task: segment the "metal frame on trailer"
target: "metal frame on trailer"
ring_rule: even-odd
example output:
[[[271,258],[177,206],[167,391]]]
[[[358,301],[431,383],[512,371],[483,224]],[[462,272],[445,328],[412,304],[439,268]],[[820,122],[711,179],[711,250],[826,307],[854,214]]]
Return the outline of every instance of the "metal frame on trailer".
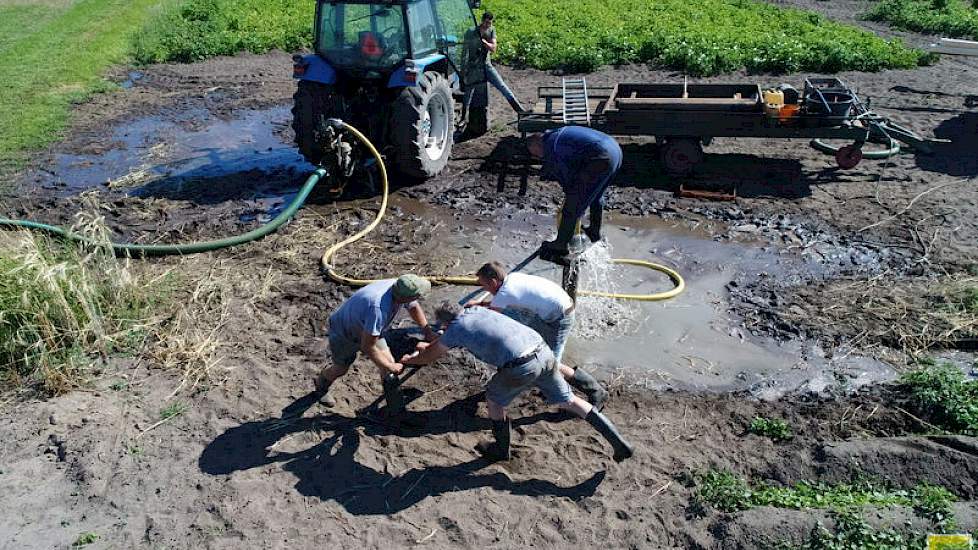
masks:
[[[524,134],[548,130],[571,124],[585,125],[611,135],[654,136],[666,143],[666,156],[672,151],[685,160],[702,154],[701,145],[716,137],[795,139],[830,139],[853,141],[836,157],[840,167],[851,168],[862,158],[861,149],[866,142],[877,142],[892,147],[896,140],[922,153],[929,153],[928,140],[872,112],[856,95],[837,79],[806,80],[806,88],[843,89],[852,96],[852,109],[844,116],[803,112],[792,117],[770,116],[764,112],[760,87],[755,84],[673,84],[619,83],[612,87],[588,87],[581,77],[570,88],[566,79],[561,87],[543,86],[538,88],[538,109],[518,115],[517,129]],[[582,104],[587,105],[587,117],[579,116]],[[579,90],[585,90],[581,98]]]

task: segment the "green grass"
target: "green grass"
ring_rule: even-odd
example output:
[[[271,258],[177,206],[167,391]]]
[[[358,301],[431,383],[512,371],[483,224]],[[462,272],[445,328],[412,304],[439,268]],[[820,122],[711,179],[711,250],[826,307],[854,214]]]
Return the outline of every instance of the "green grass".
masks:
[[[85,532],[78,536],[78,538],[72,543],[71,547],[80,547],[89,545],[95,543],[99,537],[96,533],[92,532]]]
[[[734,512],[760,506],[767,506],[796,509],[842,509],[868,506],[883,507],[898,506],[915,507],[923,516],[943,525],[954,519],[950,517],[950,505],[956,498],[944,488],[925,484],[921,484],[911,490],[898,489],[870,479],[860,479],[849,483],[835,484],[801,481],[787,487],[768,485],[751,486],[742,478],[730,472],[712,470],[696,477],[696,498],[698,502],[708,504],[723,512]]]
[[[901,377],[899,387],[909,397],[908,401],[916,413],[939,428],[948,432],[974,436],[978,435],[978,381],[967,379],[962,371],[953,365],[942,364],[927,367],[905,374]]]
[[[291,51],[311,45],[315,3],[313,0],[191,0],[165,10],[148,24],[135,40],[134,55],[137,62],[150,63],[174,61],[188,62],[218,55],[233,55],[242,51],[260,53],[275,49]]]
[[[0,378],[0,390],[31,388],[42,394],[62,393],[82,384],[94,362],[124,350],[143,340],[132,335],[145,333],[149,324],[144,321],[165,298],[166,291],[158,287],[147,293],[148,280],[132,272],[125,262],[116,259],[109,248],[84,248],[55,241],[25,232],[0,232]],[[89,226],[79,230],[104,242],[105,236]]]
[[[188,407],[182,403],[176,402],[160,410],[160,416],[161,420],[168,420],[172,418],[180,415],[187,411]]]
[[[831,512],[835,523],[834,530],[830,531],[820,524],[814,528],[807,539],[799,543],[782,542],[777,548],[783,550],[919,550],[925,547],[925,535],[921,533],[903,533],[891,527],[875,528],[870,525],[854,510],[839,510]]]
[[[770,547],[785,550],[917,550],[923,547],[924,533],[903,532],[891,527],[874,528],[859,515],[864,508],[912,507],[916,514],[932,522],[932,530],[938,532],[956,532],[956,523],[951,506],[958,498],[944,487],[922,483],[909,490],[899,489],[871,479],[860,479],[845,484],[829,484],[801,481],[788,487],[766,485],[752,486],[742,478],[729,472],[714,470],[695,476],[696,488],[694,499],[700,506],[709,505],[723,512],[732,513],[760,506],[796,509],[829,509],[835,524],[832,530],[826,529],[821,523],[814,528],[806,539],[800,542],[782,541]]]
[[[748,428],[748,432],[757,435],[767,437],[775,441],[785,441],[791,439],[793,436],[792,428],[784,421],[779,419],[770,419],[762,417],[755,417],[752,421]]]
[[[0,176],[22,165],[30,151],[40,148],[58,137],[66,124],[72,104],[83,100],[91,94],[113,88],[101,77],[108,67],[127,59],[132,35],[151,15],[162,0],[43,0],[29,3],[0,3],[0,83]]]
[[[948,37],[978,40],[978,6],[973,2],[965,2],[961,0],[940,0],[936,2],[932,0],[881,0],[864,16],[870,20],[885,22],[896,28],[913,31],[940,35]]]

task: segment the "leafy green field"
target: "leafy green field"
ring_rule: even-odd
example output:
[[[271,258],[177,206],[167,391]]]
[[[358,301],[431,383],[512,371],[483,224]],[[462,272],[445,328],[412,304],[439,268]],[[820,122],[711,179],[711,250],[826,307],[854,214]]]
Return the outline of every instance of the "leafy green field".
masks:
[[[961,0],[881,0],[866,15],[866,19],[884,22],[901,29],[940,35],[947,37],[978,40],[978,5],[974,2],[965,2]]]
[[[695,75],[717,74],[742,69],[760,72],[867,70],[914,66],[931,58],[896,41],[886,41],[866,31],[829,21],[814,13],[776,7],[752,0],[700,0],[694,3],[678,0],[557,0],[541,3],[522,0],[486,0],[485,7],[495,13],[500,41],[499,61],[527,67],[589,71],[607,64],[641,62],[682,70]],[[154,20],[136,42],[136,58],[144,62],[187,61],[245,50],[260,52],[272,48],[290,50],[310,44],[313,2],[301,0],[191,0]]]
[[[134,57],[140,63],[175,62],[189,62],[219,55],[233,55],[242,51],[260,53],[273,49],[292,51],[311,45],[315,0],[190,0],[165,10],[144,28],[135,41]]]
[[[834,72],[844,70],[876,71],[885,68],[912,67],[929,58],[897,41],[886,41],[871,33],[830,21],[814,13],[782,8],[751,0],[701,0],[694,2],[682,0],[552,0],[527,9],[527,0],[492,0],[487,3],[497,17],[501,61],[545,69],[562,68],[578,71],[588,71],[605,64],[643,62],[686,71],[695,75],[713,75],[743,68],[753,72]]]
[[[153,13],[153,8],[161,4],[161,0],[42,0],[29,2],[16,1],[0,3],[0,83],[0,174],[20,164],[27,153],[57,138],[66,123],[71,104],[86,98],[89,94],[112,87],[100,77],[107,67],[126,59],[130,48],[131,36]]]

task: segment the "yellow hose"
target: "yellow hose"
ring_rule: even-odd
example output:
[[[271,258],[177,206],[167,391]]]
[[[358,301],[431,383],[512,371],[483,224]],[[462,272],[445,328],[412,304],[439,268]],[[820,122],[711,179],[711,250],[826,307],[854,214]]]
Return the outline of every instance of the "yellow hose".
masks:
[[[342,122],[344,128],[350,132],[365,145],[375,159],[379,168],[382,186],[382,201],[376,217],[367,227],[328,248],[321,258],[321,265],[327,277],[338,283],[354,286],[363,286],[381,279],[356,279],[338,273],[332,263],[333,256],[342,248],[361,239],[375,229],[385,214],[389,195],[389,184],[385,165],[379,153],[370,141],[358,130],[345,122]],[[640,301],[656,301],[669,299],[681,293],[685,287],[685,282],[679,273],[669,267],[643,260],[631,259],[611,259],[612,263],[643,267],[664,273],[674,282],[674,288],[665,292],[650,294],[627,294],[598,291],[579,290],[577,294],[581,295]],[[478,286],[477,278],[473,276],[426,276],[427,279],[433,283],[467,286]]]

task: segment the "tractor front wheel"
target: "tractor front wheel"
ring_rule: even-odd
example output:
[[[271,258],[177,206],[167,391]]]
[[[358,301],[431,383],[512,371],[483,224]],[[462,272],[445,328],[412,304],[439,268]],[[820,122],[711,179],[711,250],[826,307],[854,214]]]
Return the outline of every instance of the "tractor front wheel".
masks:
[[[417,86],[404,88],[394,103],[392,117],[391,140],[395,150],[399,170],[408,176],[423,179],[435,176],[446,166],[452,150],[454,127],[454,105],[451,88],[447,79],[439,73],[427,72],[418,77]]]

